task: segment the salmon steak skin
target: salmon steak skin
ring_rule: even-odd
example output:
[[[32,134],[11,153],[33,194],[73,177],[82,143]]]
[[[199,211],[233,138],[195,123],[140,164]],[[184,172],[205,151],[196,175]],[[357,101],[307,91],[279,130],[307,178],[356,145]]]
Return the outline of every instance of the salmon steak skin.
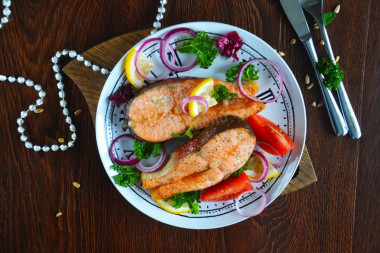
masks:
[[[237,85],[223,81],[214,79],[214,88],[221,84],[228,88],[229,92],[238,94],[235,98],[227,99],[208,109],[206,113],[195,118],[185,114],[181,109],[180,105],[183,99],[189,97],[193,89],[199,85],[204,79],[186,77],[188,78],[175,78],[167,79],[151,85],[146,88],[141,89],[127,104],[124,109],[125,119],[131,133],[137,138],[144,141],[153,142],[160,142],[169,140],[173,138],[171,134],[183,134],[192,124],[196,120],[191,130],[199,130],[209,126],[216,122],[218,118],[229,115],[235,116],[244,119],[265,109],[265,104],[253,101],[243,96],[239,91]],[[244,88],[247,93],[253,96],[259,89],[257,85]]]
[[[190,140],[176,150],[171,154],[168,162],[160,171],[153,173],[142,173],[142,187],[145,189],[151,189],[151,195],[153,199],[167,199],[178,193],[186,192],[205,189],[218,183],[229,176],[243,166],[248,160],[252,153],[256,143],[256,139],[247,122],[235,116],[225,116],[219,118],[216,124],[206,128],[201,133]]]

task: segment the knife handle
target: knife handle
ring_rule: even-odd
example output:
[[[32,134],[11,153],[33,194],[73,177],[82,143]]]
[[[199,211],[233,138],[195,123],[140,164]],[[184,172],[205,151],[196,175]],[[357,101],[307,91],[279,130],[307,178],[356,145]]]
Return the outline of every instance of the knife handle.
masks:
[[[319,85],[321,89],[324,100],[328,113],[334,131],[337,136],[344,136],[348,133],[348,128],[345,120],[342,115],[340,110],[330,90],[327,89],[323,84],[323,80],[316,69],[316,63],[318,59],[313,42],[312,37],[303,41],[305,47],[311,61],[313,65],[318,81]]]
[[[341,82],[340,85],[337,90],[339,101],[345,118],[352,138],[357,139],[361,137],[361,130],[357,119],[354,111],[351,104],[345,89],[343,82]],[[324,40],[329,58],[329,59],[334,61],[335,63],[335,58],[332,49],[327,32],[325,26],[321,24],[320,28]]]

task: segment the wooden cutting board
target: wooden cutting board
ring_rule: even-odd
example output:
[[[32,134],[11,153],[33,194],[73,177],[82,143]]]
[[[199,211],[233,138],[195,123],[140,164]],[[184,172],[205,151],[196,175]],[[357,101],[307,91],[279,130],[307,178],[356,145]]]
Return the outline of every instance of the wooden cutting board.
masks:
[[[111,71],[116,64],[125,53],[134,45],[139,41],[150,34],[150,30],[141,30],[123,35],[109,40],[90,49],[83,53],[84,58],[99,66],[104,67]],[[63,70],[77,85],[86,99],[93,120],[95,123],[96,111],[99,97],[107,77],[99,72],[95,72],[91,69],[84,66],[82,62],[73,60],[65,66]],[[300,164],[292,180],[282,194],[285,194],[300,189],[317,181],[317,178],[307,149],[305,146]]]

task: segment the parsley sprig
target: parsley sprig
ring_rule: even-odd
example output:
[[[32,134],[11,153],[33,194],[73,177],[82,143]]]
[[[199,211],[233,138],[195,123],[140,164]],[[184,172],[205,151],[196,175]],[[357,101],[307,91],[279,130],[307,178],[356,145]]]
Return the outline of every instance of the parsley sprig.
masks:
[[[320,74],[322,74],[324,77],[323,83],[325,87],[331,90],[332,88],[337,89],[340,85],[344,76],[344,71],[340,68],[339,63],[334,63],[334,61],[333,60],[329,61],[328,62],[326,58],[321,58],[316,64],[316,68]]]
[[[242,172],[246,171],[248,168],[248,162],[244,164],[239,170],[235,171],[232,175],[232,177],[236,177],[240,176]]]
[[[195,214],[198,214],[200,205],[198,204],[200,201],[200,191],[193,191],[191,192],[186,192],[177,194],[169,198],[169,202],[173,207],[177,209],[181,207],[183,204],[188,203],[192,212]]]
[[[179,138],[186,137],[186,136],[190,138],[191,140],[193,137],[193,133],[191,131],[195,123],[197,122],[198,118],[194,120],[188,129],[187,129],[185,133],[181,135],[173,133],[171,133],[171,136],[175,138]]]
[[[230,93],[227,87],[221,84],[219,84],[214,90],[212,95],[217,101],[219,103],[226,99],[230,99],[235,97],[238,95],[235,93]]]
[[[131,186],[136,183],[138,183],[141,179],[141,172],[137,169],[134,167],[116,165],[112,165],[112,169],[119,172],[119,174],[113,177],[116,184],[125,187]]]
[[[329,25],[336,17],[336,13],[334,12],[327,12],[322,15],[322,18],[325,26]],[[314,23],[313,27],[317,27],[319,25],[316,23]]]
[[[134,140],[134,144],[133,147],[135,156],[139,159],[147,159],[152,155],[155,157],[159,155],[159,152],[161,149],[162,148],[160,143],[140,142],[138,140]]]
[[[215,42],[203,31],[202,31],[198,33],[197,37],[194,38],[189,40],[178,48],[177,50],[181,53],[192,53],[197,55],[196,62],[198,64],[200,64],[200,67],[206,69],[211,66],[218,53],[218,51],[215,47]]]
[[[246,80],[257,80],[259,79],[258,72],[259,74],[259,69],[257,69],[254,67],[255,66],[251,64],[245,68],[242,75],[242,78]],[[238,75],[238,73],[241,67],[245,62],[240,62],[237,66],[231,67],[226,73],[226,81],[228,82],[232,82],[232,80],[236,79]]]

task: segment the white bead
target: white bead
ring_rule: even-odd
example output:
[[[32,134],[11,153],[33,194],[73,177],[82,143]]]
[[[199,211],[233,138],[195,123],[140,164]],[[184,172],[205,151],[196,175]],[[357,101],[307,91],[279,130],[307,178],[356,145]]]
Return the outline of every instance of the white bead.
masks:
[[[40,91],[42,89],[41,85],[37,85],[39,84],[35,85],[34,84],[34,88],[36,91]]]
[[[25,78],[23,77],[18,77],[17,80],[18,83],[23,84],[25,82]]]
[[[26,142],[27,141],[27,137],[25,135],[21,135],[20,138],[20,139],[22,142]]]
[[[58,82],[57,85],[58,89],[63,89],[64,88],[64,84],[62,82]]]
[[[100,70],[100,67],[96,65],[93,65],[92,68],[94,72],[95,70],[95,72]]]
[[[43,146],[42,149],[45,153],[46,152],[50,151],[50,147],[47,146]]]
[[[60,149],[63,151],[67,150],[67,145],[62,144],[61,146],[60,144]]]
[[[105,75],[109,73],[109,71],[107,69],[103,68],[101,69],[101,73]]]
[[[64,100],[62,100],[61,99],[60,104],[61,107],[65,107],[67,104],[68,103]]]
[[[167,4],[167,0],[160,0],[161,5],[163,5]]]
[[[156,33],[157,31],[156,27],[155,29],[152,30],[151,33],[152,34]]]
[[[63,109],[63,113],[66,117],[69,113],[69,112],[67,108],[65,108]]]
[[[2,23],[0,21],[0,30],[2,27]]]
[[[54,64],[52,68],[54,72],[59,72],[60,69],[59,66],[60,65]]]
[[[69,51],[69,57],[73,58],[77,56],[77,54],[74,50],[70,50],[72,51]]]
[[[68,116],[67,116],[66,121],[69,125],[70,124],[72,123],[72,119]]]
[[[11,11],[8,7],[3,10],[3,15],[5,16],[9,16],[11,13]]]
[[[40,97],[42,98],[46,96],[46,92],[44,91],[40,91],[39,94]]]
[[[161,26],[161,23],[159,21],[155,21],[153,24],[153,27],[158,28],[162,27]]]
[[[51,150],[53,151],[57,151],[59,148],[59,146],[54,144],[54,145],[51,146]]]
[[[55,78],[57,81],[61,81],[62,79],[62,75],[60,73],[56,73],[55,76]]]
[[[33,147],[34,151],[39,152],[41,149],[42,148],[38,145],[36,145]]]
[[[161,13],[157,14],[156,19],[158,20],[162,20],[164,16],[162,15],[164,14]]]
[[[36,105],[38,105],[39,106],[43,104],[43,99],[39,98],[41,99],[37,99],[36,101]]]
[[[161,6],[163,7],[159,7],[158,10],[159,13],[165,13],[166,11],[165,7]]]
[[[64,49],[62,51],[62,55],[67,55],[68,54],[68,50]]]
[[[23,111],[19,114],[21,114],[21,118],[25,118],[27,115],[27,111]]]
[[[11,1],[9,0],[3,0],[3,5],[6,7],[10,7],[11,3]]]
[[[84,57],[83,56],[78,54],[77,57],[77,61],[80,61],[78,62],[84,61]]]
[[[73,133],[71,136],[72,139],[75,140],[76,140],[76,136],[77,138],[76,133]]]
[[[74,142],[73,141],[69,141],[68,143],[68,147],[73,147],[74,146]]]
[[[18,118],[17,120],[17,124],[21,126],[24,122],[25,121],[21,118]]]
[[[85,66],[87,67],[91,66],[91,62],[87,60],[85,60],[84,63]]]
[[[77,129],[75,127],[72,123],[69,127],[69,129],[73,132]]]
[[[55,57],[52,57],[51,61],[54,63],[58,63],[58,57],[54,56]]]
[[[1,19],[1,23],[6,24],[4,23],[8,23],[9,19],[8,21],[8,17],[4,17]]]
[[[23,127],[19,126],[18,129],[19,134],[20,133],[24,133],[25,129]]]
[[[65,92],[62,90],[58,92],[58,94],[60,98],[64,98],[65,96]]]
[[[59,51],[56,52],[56,57],[59,58],[62,56],[62,53]]]
[[[7,77],[3,75],[0,75],[0,81],[4,81],[7,80]]]
[[[8,79],[9,82],[14,83],[12,82],[16,81],[16,78],[12,76],[9,76]]]
[[[26,148],[31,149],[33,146],[33,144],[29,142],[26,142],[25,145]]]
[[[33,87],[34,83],[32,80],[26,80],[26,82],[25,82],[27,86],[31,87],[32,85]]]
[[[36,110],[36,106],[34,105],[30,105],[29,108],[30,111],[35,111]]]

